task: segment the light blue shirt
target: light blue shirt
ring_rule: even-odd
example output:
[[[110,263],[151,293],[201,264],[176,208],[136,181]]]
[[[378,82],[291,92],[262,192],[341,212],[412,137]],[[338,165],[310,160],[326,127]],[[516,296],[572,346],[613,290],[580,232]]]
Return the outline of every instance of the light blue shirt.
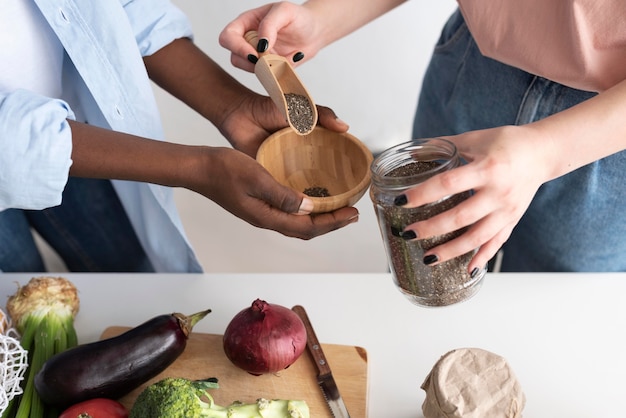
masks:
[[[73,119],[94,125],[154,139],[163,139],[164,135],[151,83],[147,75],[142,59],[178,38],[192,36],[190,23],[182,12],[166,0],[34,0],[65,49],[63,72],[63,98],[48,98],[22,89],[0,96],[0,210],[9,208],[40,209],[59,205],[71,164],[71,131],[66,119]],[[137,235],[155,268],[158,272],[200,272],[201,268],[186,237],[174,202],[172,189],[158,185],[124,181],[112,181]]]

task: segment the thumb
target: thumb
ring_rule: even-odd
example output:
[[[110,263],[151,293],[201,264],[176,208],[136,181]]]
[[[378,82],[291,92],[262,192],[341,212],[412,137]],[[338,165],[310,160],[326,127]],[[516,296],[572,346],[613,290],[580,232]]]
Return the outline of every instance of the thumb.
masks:
[[[269,179],[265,179],[271,183],[264,183],[269,185],[262,194],[263,195],[257,197],[262,200],[267,204],[285,213],[291,214],[306,215],[310,214],[313,209],[313,201],[306,195],[279,183],[270,175]]]
[[[292,5],[288,3],[279,2],[272,5],[272,6],[263,18],[258,25],[257,31],[259,39],[267,39],[270,48],[272,46],[276,43],[278,37],[278,33],[284,28],[291,24],[294,21],[295,17]]]
[[[325,106],[317,105],[318,115],[318,120],[320,125],[326,128],[336,132],[347,132],[349,128],[348,124],[339,118],[337,116],[333,110]]]

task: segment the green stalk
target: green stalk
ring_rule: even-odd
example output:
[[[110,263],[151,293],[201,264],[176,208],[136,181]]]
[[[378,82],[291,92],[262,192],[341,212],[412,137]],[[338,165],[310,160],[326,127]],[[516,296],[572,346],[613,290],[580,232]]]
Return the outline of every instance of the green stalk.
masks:
[[[72,348],[78,345],[78,339],[76,331],[74,325],[74,321],[73,317],[67,319],[64,323],[64,329],[66,340],[66,348]]]
[[[20,344],[22,348],[30,352],[31,346],[33,345],[35,333],[39,325],[40,319],[36,318],[32,315],[25,318],[24,325],[20,327],[20,331],[22,334],[20,337]]]
[[[22,404],[30,405],[32,397],[30,391],[34,390],[32,383],[29,388],[28,382],[31,378],[31,372],[34,356],[34,349],[41,324],[41,319],[32,314],[24,318],[23,326],[20,328],[23,333],[20,338],[20,344],[22,348],[28,351],[28,358],[29,366],[26,372],[25,379],[21,385],[23,390],[22,394],[13,398],[1,418],[15,418],[21,409],[27,418],[30,411]]]
[[[14,397],[9,403],[9,404],[3,414],[2,413],[2,418],[11,418],[15,416],[15,411],[19,405],[20,399],[23,395],[21,395]]]
[[[8,312],[21,335],[20,343],[28,352],[28,358],[29,364],[25,378],[22,382],[23,394],[13,399],[1,418],[39,418],[56,417],[56,408],[52,408],[43,404],[36,391],[34,381],[36,375],[48,359],[54,355],[77,345],[77,338],[74,326],[74,317],[78,311],[79,301],[76,288],[71,282],[63,278],[49,277],[38,277],[30,280],[26,286],[18,288],[17,292],[8,299],[7,306]]]
[[[63,329],[60,325],[59,318],[54,313],[49,312],[46,317],[46,322],[45,333],[43,336],[43,350],[42,361],[37,370],[35,371],[38,373],[48,359],[59,352],[56,348],[57,346],[57,341],[62,339],[66,341],[65,333]],[[44,418],[49,407],[45,406],[35,389],[34,393],[33,406],[40,415],[31,415]]]
[[[24,390],[24,396],[17,411],[16,418],[44,418],[44,406],[36,392],[34,385],[35,376],[39,371],[47,359],[52,356],[54,349],[54,338],[56,331],[52,325],[48,314],[43,317],[40,322],[34,337],[34,346],[32,352],[32,359],[28,369],[27,381]]]
[[[65,330],[65,324],[56,317],[50,317],[51,327],[54,331],[53,338],[53,354],[58,353],[64,351],[68,348],[68,339]]]

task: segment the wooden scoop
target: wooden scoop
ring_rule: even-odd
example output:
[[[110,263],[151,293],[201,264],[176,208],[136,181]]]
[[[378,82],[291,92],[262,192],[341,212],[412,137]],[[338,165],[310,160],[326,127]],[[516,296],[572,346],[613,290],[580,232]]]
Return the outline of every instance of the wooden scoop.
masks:
[[[316,106],[309,93],[289,62],[285,57],[266,53],[259,53],[259,59],[255,66],[255,74],[293,130],[300,135],[307,135],[316,127],[318,119],[318,114]],[[258,41],[258,35],[256,31],[250,31],[245,34],[245,38],[249,44],[256,48]]]

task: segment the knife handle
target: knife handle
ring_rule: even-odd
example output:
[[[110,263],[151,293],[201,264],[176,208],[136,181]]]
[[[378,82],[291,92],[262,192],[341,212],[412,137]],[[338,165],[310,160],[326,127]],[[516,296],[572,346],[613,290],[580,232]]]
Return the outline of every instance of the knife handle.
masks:
[[[307,345],[317,367],[318,368],[319,376],[330,375],[331,371],[320,344],[305,309],[299,305],[295,305],[292,309],[301,319],[303,321],[307,334]]]

